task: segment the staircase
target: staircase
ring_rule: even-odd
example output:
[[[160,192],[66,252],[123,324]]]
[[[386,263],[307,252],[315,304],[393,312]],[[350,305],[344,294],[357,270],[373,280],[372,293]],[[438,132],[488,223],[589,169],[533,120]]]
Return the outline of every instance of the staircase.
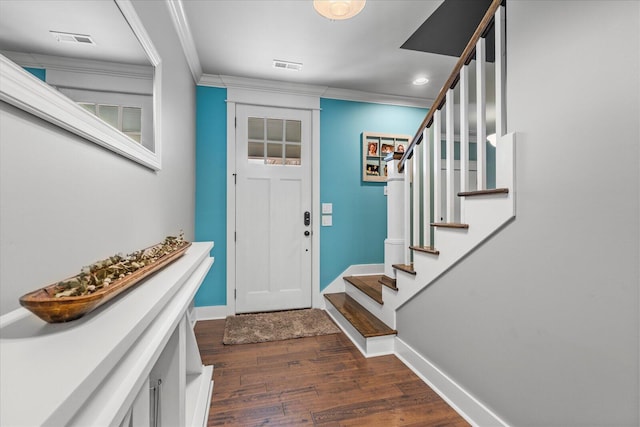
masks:
[[[475,32],[406,151],[387,156],[388,224],[385,245],[385,267],[383,275],[345,276],[345,292],[325,294],[327,311],[367,357],[393,353],[396,334],[396,310],[426,288],[515,217],[514,170],[515,134],[506,134],[506,108],[504,99],[505,77],[505,12],[500,0],[494,0]],[[487,68],[485,38],[491,30],[495,32],[495,62],[492,67],[495,80],[495,92],[487,96]],[[491,131],[495,134],[495,169],[487,168],[487,151],[493,152],[494,148],[486,142]],[[475,72],[475,106],[469,101],[470,73],[471,66]],[[472,143],[475,142],[475,172],[471,166]],[[487,120],[487,106],[495,110],[495,119]],[[470,121],[470,110],[475,107],[475,121]],[[472,124],[475,132],[470,131]]]

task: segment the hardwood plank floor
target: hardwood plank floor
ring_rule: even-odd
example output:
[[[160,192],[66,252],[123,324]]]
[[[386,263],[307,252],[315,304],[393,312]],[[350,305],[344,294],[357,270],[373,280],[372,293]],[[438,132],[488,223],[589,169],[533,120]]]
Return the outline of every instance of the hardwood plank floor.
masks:
[[[195,332],[204,365],[214,364],[214,387],[207,426],[229,425],[244,426],[369,426],[467,426],[470,425],[450,407],[395,356],[384,356],[365,359],[344,334],[337,334],[266,343],[225,346],[222,342],[225,320],[197,321]]]

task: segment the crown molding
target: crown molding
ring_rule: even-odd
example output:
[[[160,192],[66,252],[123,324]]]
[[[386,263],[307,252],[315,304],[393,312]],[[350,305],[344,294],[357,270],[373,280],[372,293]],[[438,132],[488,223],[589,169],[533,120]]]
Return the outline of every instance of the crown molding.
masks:
[[[72,58],[51,56],[52,55],[26,53],[9,51],[0,51],[0,53],[22,67],[43,68],[47,70],[54,70],[68,72],[79,72],[85,74],[89,74],[124,77],[133,79],[152,80],[154,75],[154,68],[151,64],[147,66],[117,63],[102,61]]]
[[[422,98],[383,94],[336,88],[328,88],[323,95],[324,98],[373,103],[390,105],[405,106],[421,108],[430,108],[434,100],[430,98]]]
[[[192,33],[184,10],[182,0],[166,0],[167,5],[181,44],[189,67],[193,76],[194,82],[198,83],[202,76],[203,72]]]
[[[408,97],[381,94],[352,90],[333,88],[325,86],[311,85],[280,81],[248,78],[232,76],[203,74],[197,83],[200,86],[204,86],[224,88],[234,88],[312,96],[333,99],[361,102],[375,103],[389,105],[408,106],[422,108],[429,108],[433,101],[433,99]]]

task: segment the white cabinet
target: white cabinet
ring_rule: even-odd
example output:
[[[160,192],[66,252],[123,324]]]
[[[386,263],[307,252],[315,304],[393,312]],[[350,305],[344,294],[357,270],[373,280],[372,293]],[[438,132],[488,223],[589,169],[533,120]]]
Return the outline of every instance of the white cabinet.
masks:
[[[0,318],[0,425],[15,426],[52,425],[87,426],[143,426],[148,425],[173,426],[204,426],[206,422],[213,383],[212,378],[213,366],[202,366],[189,312],[192,299],[214,261],[209,255],[213,243],[194,243],[181,258],[106,305],[75,321],[59,324],[47,324],[24,309],[19,309]]]

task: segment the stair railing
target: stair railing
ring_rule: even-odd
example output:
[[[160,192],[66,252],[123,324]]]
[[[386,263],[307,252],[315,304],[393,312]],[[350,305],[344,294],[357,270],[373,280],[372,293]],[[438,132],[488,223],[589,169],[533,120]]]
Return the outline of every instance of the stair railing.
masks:
[[[460,200],[460,208],[456,211],[454,186],[456,165],[454,154],[455,126],[459,125],[460,160],[458,165],[460,177],[460,192],[487,190],[486,142],[487,138],[486,47],[486,37],[494,28],[495,40],[495,131],[497,140],[506,133],[505,96],[505,53],[505,15],[504,0],[493,0],[457,62],[452,72],[436,98],[398,164],[398,170],[405,173],[404,210],[406,228],[404,242],[410,242],[405,253],[405,264],[411,263],[412,252],[408,247],[433,247],[433,231],[429,224],[438,223],[450,224],[464,223],[464,200]],[[476,155],[476,188],[469,188],[470,104],[469,100],[470,74],[471,62],[475,59]],[[456,121],[455,89],[459,91],[459,120]],[[442,165],[442,140],[443,126],[446,155],[444,169]],[[443,168],[445,172],[443,181],[440,175]],[[442,207],[441,197],[445,201]]]

